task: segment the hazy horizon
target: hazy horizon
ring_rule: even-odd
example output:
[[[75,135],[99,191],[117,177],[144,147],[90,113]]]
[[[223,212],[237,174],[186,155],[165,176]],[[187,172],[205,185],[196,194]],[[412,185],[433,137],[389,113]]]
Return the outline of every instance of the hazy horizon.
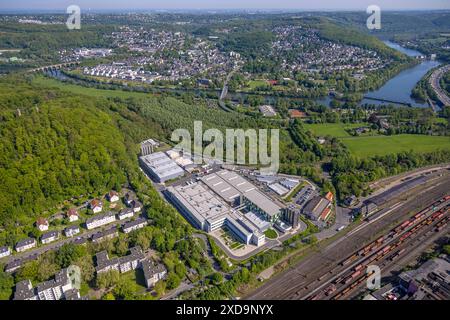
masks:
[[[274,7],[274,2],[266,0],[219,0],[215,1],[197,0],[174,0],[156,1],[128,0],[126,6],[123,5],[124,1],[114,0],[100,0],[95,2],[84,0],[45,0],[41,1],[21,0],[0,3],[0,11],[28,11],[32,12],[41,11],[51,11],[55,12],[64,11],[68,6],[73,4],[78,5],[84,10],[101,11],[121,11],[152,10],[246,10],[282,11],[284,10],[295,11],[341,11],[346,10],[359,11],[364,10],[370,5],[374,4],[380,6],[382,10],[396,11],[431,10],[446,10],[450,9],[450,1],[446,0],[430,0],[426,1],[420,0],[399,0],[395,1],[389,0],[343,0],[338,2],[330,0],[317,0],[312,3],[308,1],[282,0],[277,1],[277,7]]]

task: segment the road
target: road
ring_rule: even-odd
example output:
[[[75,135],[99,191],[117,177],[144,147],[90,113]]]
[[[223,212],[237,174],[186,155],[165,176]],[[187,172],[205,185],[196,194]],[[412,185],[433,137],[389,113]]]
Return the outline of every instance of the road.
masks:
[[[434,71],[430,77],[429,82],[439,99],[445,107],[446,106],[450,106],[450,99],[445,90],[441,87],[440,82],[441,79],[445,73],[450,71],[450,65],[446,65]]]
[[[307,285],[323,275],[323,273],[332,271],[343,258],[358,250],[363,246],[374,240],[379,234],[408,215],[420,210],[436,200],[447,194],[450,189],[450,181],[445,177],[439,181],[434,183],[434,186],[425,190],[411,192],[407,198],[402,197],[402,202],[391,204],[391,207],[395,205],[395,209],[391,211],[387,207],[383,217],[369,222],[363,222],[353,231],[335,241],[330,243],[324,242],[319,245],[318,249],[295,265],[268,281],[252,293],[245,298],[253,300],[270,299],[280,300],[296,298],[298,291]]]
[[[36,259],[39,256],[49,251],[56,250],[65,244],[81,242],[79,241],[84,240],[88,240],[95,234],[103,231],[108,230],[115,226],[121,226],[130,221],[134,219],[134,217],[119,221],[118,220],[101,228],[90,230],[71,238],[65,238],[50,244],[38,247],[25,252],[19,253],[0,259],[1,263],[7,264],[11,262],[20,260],[27,261]]]

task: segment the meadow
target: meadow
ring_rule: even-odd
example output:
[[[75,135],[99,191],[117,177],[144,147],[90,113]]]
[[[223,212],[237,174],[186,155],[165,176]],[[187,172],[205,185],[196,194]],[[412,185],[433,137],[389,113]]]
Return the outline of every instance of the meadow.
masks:
[[[407,151],[413,151],[421,153],[431,152],[439,149],[446,150],[450,150],[450,137],[442,136],[412,135],[404,134],[403,135],[385,136],[377,136],[355,137],[342,138],[341,140],[348,148],[352,154],[362,157],[378,156]]]

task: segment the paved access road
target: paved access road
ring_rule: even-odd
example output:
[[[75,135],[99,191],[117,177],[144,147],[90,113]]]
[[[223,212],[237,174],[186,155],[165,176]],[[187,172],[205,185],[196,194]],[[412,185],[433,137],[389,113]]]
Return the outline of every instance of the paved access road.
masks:
[[[94,234],[110,229],[115,226],[120,227],[126,223],[132,220],[133,218],[122,220],[118,220],[101,228],[86,231],[76,236],[69,238],[63,238],[62,240],[58,240],[53,243],[46,245],[41,246],[21,253],[16,253],[13,255],[0,259],[0,262],[6,264],[10,263],[10,262],[19,260],[22,261],[26,261],[33,260],[37,258],[41,255],[49,251],[56,250],[63,246],[64,244],[73,243],[75,244],[89,240]]]
[[[331,272],[341,260],[375,239],[382,232],[386,230],[392,225],[400,221],[408,215],[421,210],[448,193],[450,189],[450,181],[444,177],[441,180],[435,181],[432,186],[423,187],[424,189],[411,191],[406,200],[404,195],[398,202],[391,205],[395,210],[385,209],[386,213],[382,218],[368,222],[363,222],[356,232],[350,232],[346,235],[333,242],[319,245],[318,250],[302,260],[294,266],[270,280],[245,298],[252,300],[271,299],[279,300],[288,299],[295,299],[298,297],[297,292],[327,272]]]

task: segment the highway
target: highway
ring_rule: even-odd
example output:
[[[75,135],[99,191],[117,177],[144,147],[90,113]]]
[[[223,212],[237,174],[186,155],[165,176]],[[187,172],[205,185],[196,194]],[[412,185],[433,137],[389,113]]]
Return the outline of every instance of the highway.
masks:
[[[419,190],[411,190],[408,198],[403,197],[380,212],[379,216],[371,221],[362,223],[343,237],[333,242],[320,244],[317,250],[284,272],[272,278],[245,298],[255,300],[273,299],[277,300],[296,299],[303,299],[325,282],[340,269],[339,265],[345,257],[349,257],[371,242],[375,240],[393,226],[430,205],[447,194],[450,189],[450,181],[446,175],[440,180],[434,181],[433,186]]]
[[[442,88],[440,84],[440,80],[445,73],[449,71],[450,71],[450,65],[447,65],[434,71],[430,77],[429,82],[430,80],[430,84],[441,102],[445,106],[450,106],[450,99]]]

